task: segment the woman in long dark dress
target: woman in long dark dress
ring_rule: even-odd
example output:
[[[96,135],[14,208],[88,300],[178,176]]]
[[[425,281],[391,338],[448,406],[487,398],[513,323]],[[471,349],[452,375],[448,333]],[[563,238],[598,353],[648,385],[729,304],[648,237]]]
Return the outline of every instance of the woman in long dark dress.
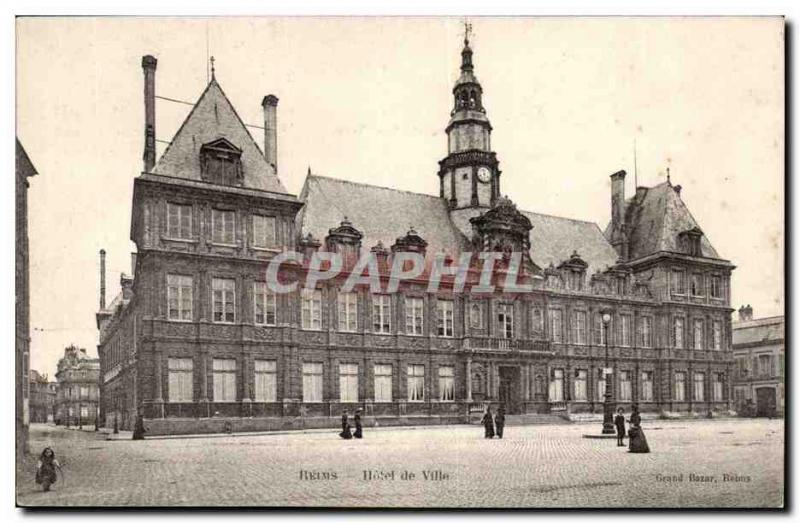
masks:
[[[37,468],[35,480],[37,484],[41,484],[45,492],[49,491],[51,485],[57,481],[56,469],[61,467],[55,457],[54,451],[50,447],[46,447],[42,452],[39,460],[37,464]]]
[[[641,417],[638,411],[638,406],[634,405],[632,408],[632,412],[630,420],[631,427],[629,430],[629,452],[634,453],[650,453],[646,438],[641,427]]]
[[[352,435],[349,423],[347,414],[349,413],[345,410],[342,415],[342,431],[339,435],[344,439],[351,439]]]
[[[354,438],[361,439],[363,435],[362,430],[361,413],[361,409],[357,409],[354,416],[355,431],[353,435]]]
[[[482,420],[482,424],[484,425],[485,429],[485,438],[494,438],[494,420],[492,415],[491,406],[487,406],[487,408]]]

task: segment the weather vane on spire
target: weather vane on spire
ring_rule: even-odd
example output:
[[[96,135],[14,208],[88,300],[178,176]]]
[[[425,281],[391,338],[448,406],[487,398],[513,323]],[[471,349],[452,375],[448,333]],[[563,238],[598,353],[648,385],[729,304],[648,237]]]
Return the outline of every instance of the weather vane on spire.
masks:
[[[211,77],[213,79],[215,79],[215,65],[214,67],[215,60],[214,56],[212,56],[210,57]]]
[[[464,41],[465,45],[468,45],[470,36],[471,36],[472,30],[472,24],[465,18],[463,24],[464,22]]]

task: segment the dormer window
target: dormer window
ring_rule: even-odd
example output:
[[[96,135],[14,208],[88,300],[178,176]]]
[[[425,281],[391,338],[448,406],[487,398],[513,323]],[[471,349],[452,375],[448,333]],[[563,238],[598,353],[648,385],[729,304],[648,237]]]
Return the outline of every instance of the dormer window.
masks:
[[[679,244],[685,254],[692,256],[702,256],[701,244],[702,232],[697,226],[679,234]]]
[[[204,181],[222,185],[242,185],[243,175],[241,160],[242,151],[224,138],[219,139],[203,145],[200,150],[200,156],[201,176]]]

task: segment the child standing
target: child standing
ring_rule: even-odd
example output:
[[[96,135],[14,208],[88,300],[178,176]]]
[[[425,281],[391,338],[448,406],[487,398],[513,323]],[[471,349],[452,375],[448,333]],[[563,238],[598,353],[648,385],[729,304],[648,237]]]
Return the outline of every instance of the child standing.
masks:
[[[35,480],[37,484],[41,484],[45,492],[49,491],[51,485],[57,481],[56,469],[61,467],[55,457],[54,451],[50,447],[46,447],[43,451],[37,464],[36,476]]]

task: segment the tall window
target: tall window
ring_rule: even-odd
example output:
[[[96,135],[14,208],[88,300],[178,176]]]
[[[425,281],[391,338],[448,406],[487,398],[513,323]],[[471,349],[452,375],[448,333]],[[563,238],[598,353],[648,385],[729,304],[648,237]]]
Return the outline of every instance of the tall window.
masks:
[[[762,354],[758,356],[757,364],[758,362],[758,375],[764,377],[770,377],[774,372],[773,365],[772,356],[768,354]]]
[[[189,402],[193,401],[193,360],[190,358],[168,358],[168,397],[170,402]]]
[[[606,382],[605,375],[602,368],[597,370],[597,394],[598,394],[597,398],[599,401],[603,401],[605,396],[606,390]]]
[[[254,360],[255,374],[255,401],[260,402],[275,402],[277,399],[277,362],[274,360]]]
[[[408,365],[408,401],[420,402],[424,400],[424,365],[413,365]]]
[[[440,401],[454,401],[454,366],[441,366],[438,368],[439,382],[439,397]]]
[[[694,401],[705,401],[704,386],[705,388],[705,374],[701,372],[694,372]]]
[[[212,360],[213,380],[213,400],[216,402],[231,402],[236,401],[236,359],[215,359]]]
[[[415,335],[423,335],[423,321],[424,299],[417,297],[405,297],[406,334]]]
[[[448,337],[452,337],[454,333],[454,305],[452,300],[437,300],[437,331],[439,336]]]
[[[318,403],[322,401],[323,367],[323,363],[303,363],[303,403]]]
[[[498,329],[501,337],[507,339],[513,338],[514,326],[514,308],[513,304],[501,303],[498,306]]]
[[[388,295],[373,295],[372,299],[373,305],[373,332],[380,334],[390,334],[391,330],[391,297]]]
[[[642,401],[653,401],[653,371],[643,371],[641,377],[642,382],[641,387]]]
[[[620,392],[619,397],[621,401],[631,401],[632,397],[632,390],[631,375],[630,371],[619,371],[620,388]]]
[[[253,246],[256,247],[263,248],[274,247],[276,244],[276,220],[274,216],[253,215]]]
[[[230,245],[235,243],[235,211],[212,209],[212,242],[217,243]]]
[[[574,392],[574,400],[579,401],[587,401],[587,387],[588,371],[583,369],[575,369]]]
[[[704,346],[704,324],[703,320],[699,319],[694,319],[694,328],[693,332],[694,336],[694,350],[703,350]]]
[[[691,281],[691,295],[696,296],[700,296],[704,295],[703,284],[703,276],[700,274],[692,274]]]
[[[650,317],[644,316],[639,318],[640,326],[639,332],[640,336],[639,342],[641,347],[648,348],[652,347],[652,318]]]
[[[620,315],[621,345],[624,346],[631,346],[631,315]]]
[[[605,346],[606,338],[606,329],[604,326],[602,319],[602,313],[597,313],[593,315],[593,335],[595,344],[601,346]],[[608,333],[612,332],[613,326],[613,318],[609,323],[608,328]]]
[[[573,320],[572,331],[572,341],[576,344],[586,344],[586,323],[587,313],[584,311],[575,311]]]
[[[676,317],[674,320],[674,347],[678,349],[682,349],[685,347],[684,340],[684,318],[680,317]]]
[[[223,323],[235,323],[235,280],[231,279],[214,278],[212,281],[212,297],[213,321]]]
[[[550,387],[549,393],[550,401],[564,401],[564,369],[552,369]]]
[[[550,329],[552,337],[552,341],[558,343],[562,342],[563,338],[563,311],[559,309],[551,309],[547,312],[549,312],[550,320]]]
[[[375,400],[375,402],[392,402],[392,364],[376,364],[374,367]]]
[[[355,332],[357,329],[358,295],[356,292],[340,292],[337,297],[338,315],[338,320],[339,330],[345,332]]]
[[[723,391],[724,373],[713,373],[712,376],[713,381],[712,394],[712,401],[723,401]]]
[[[714,350],[720,350],[721,348],[722,340],[721,342],[722,337],[721,328],[721,322],[715,320],[712,324],[712,341]]]
[[[340,385],[340,402],[358,402],[358,364],[347,363],[339,365]]]
[[[710,278],[710,291],[711,297],[719,299],[723,297],[722,286],[722,280],[720,276],[716,275],[712,275]]]
[[[266,282],[260,282],[256,281],[254,284],[254,322],[259,325],[276,325],[276,295],[268,289]]]
[[[172,203],[168,203],[167,228],[167,234],[169,238],[180,239],[191,239],[192,235],[192,206]]]
[[[308,289],[304,288],[301,292],[301,325],[303,329],[318,330],[322,329],[321,318],[321,290],[315,289]]]
[[[685,372],[674,372],[674,391],[675,401],[685,401],[686,395],[686,376]]]
[[[682,270],[674,270],[671,272],[670,285],[671,293],[680,295],[685,294],[685,272]]]
[[[532,337],[540,339],[544,336],[544,316],[543,311],[540,307],[535,307],[531,309],[531,329]]]
[[[192,312],[193,296],[193,280],[191,276],[186,276],[170,274],[167,277],[168,318],[171,320],[184,321],[191,321],[193,316]]]

